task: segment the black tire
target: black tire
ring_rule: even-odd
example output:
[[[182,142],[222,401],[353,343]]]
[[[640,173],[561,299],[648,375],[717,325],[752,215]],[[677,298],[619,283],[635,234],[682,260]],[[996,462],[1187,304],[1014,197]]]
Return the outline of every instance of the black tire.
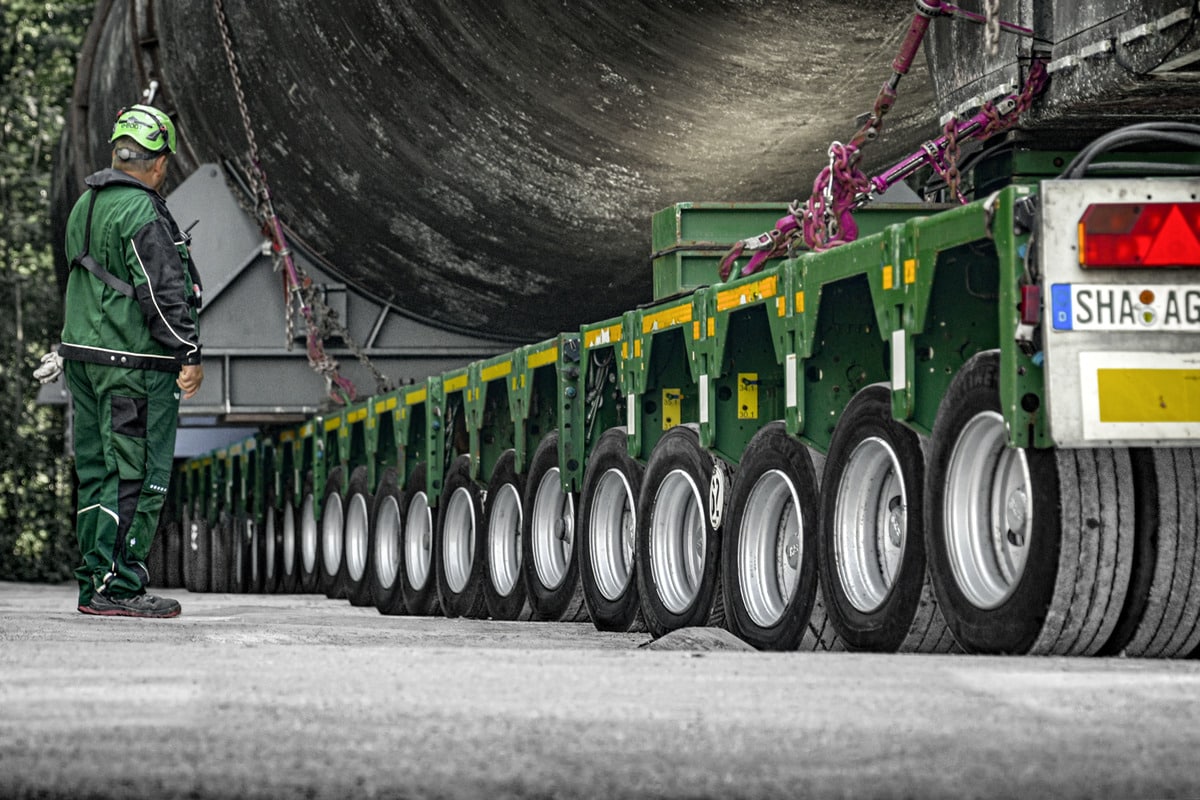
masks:
[[[1196,499],[1200,493],[1200,449],[1172,448],[1130,451],[1137,493],[1137,545],[1129,591],[1119,623],[1101,653],[1105,655],[1121,654],[1139,657],[1181,657],[1192,653],[1200,643],[1200,547],[1196,543],[1200,523]]]
[[[285,485],[279,512],[279,518],[277,528],[277,547],[279,562],[279,575],[275,592],[288,594],[300,591],[301,548],[298,522],[299,516],[296,506],[296,494],[293,482],[290,478]]]
[[[715,464],[713,456],[701,447],[696,429],[685,425],[671,429],[658,442],[648,461],[639,498],[635,569],[643,617],[651,634],[656,637],[681,628],[697,626],[723,627],[726,622],[720,569],[721,527],[713,525],[713,512],[723,515],[722,500],[710,509]]]
[[[559,475],[557,431],[552,431],[543,438],[531,460],[523,499],[522,572],[532,619],[552,621],[583,621],[588,619],[579,578],[579,560],[575,534],[575,495],[562,491]]]
[[[190,512],[184,516],[184,552],[183,556],[184,586],[190,592],[208,592],[210,587],[211,539],[207,522],[203,515]]]
[[[252,591],[256,569],[254,561],[256,555],[255,542],[257,535],[257,526],[251,514],[243,512],[235,517],[232,524],[232,559],[230,591],[236,593],[247,593]]]
[[[400,573],[404,570],[403,561],[403,518],[400,512],[404,505],[404,494],[398,485],[397,470],[389,467],[382,473],[371,510],[371,556],[368,583],[373,604],[380,613],[386,615],[397,615],[406,613]]]
[[[637,506],[644,470],[642,466],[628,455],[626,428],[618,427],[604,431],[589,457],[580,493],[579,517],[577,523],[580,579],[584,600],[590,617],[597,630],[623,632],[646,627],[641,619],[635,567],[634,545],[637,532]]]
[[[210,546],[210,590],[215,593],[226,593],[230,591],[231,580],[231,553],[233,542],[233,518],[222,509],[218,514],[217,522],[212,531]]]
[[[317,591],[332,599],[345,597],[345,588],[343,584],[344,566],[344,528],[346,496],[342,491],[345,468],[338,466],[330,470],[326,477],[318,538],[318,582]]]
[[[179,588],[183,586],[182,570],[184,529],[181,522],[177,519],[173,518],[169,523],[164,543],[164,562],[166,586],[170,588]]]
[[[342,582],[345,595],[351,605],[361,607],[372,605],[371,586],[370,582],[371,576],[372,543],[371,536],[371,509],[375,498],[369,493],[368,472],[366,466],[360,466],[353,471],[346,495],[343,556],[342,563]]]
[[[312,473],[307,473],[301,493],[299,506],[296,511],[296,528],[299,534],[298,538],[297,565],[298,569],[297,590],[302,593],[316,593],[319,580],[319,569],[318,564],[320,548],[319,522],[315,514],[314,479]]]
[[[486,545],[484,549],[485,577],[483,589],[487,611],[490,617],[497,620],[516,620],[528,617],[529,613],[525,583],[522,575],[523,499],[526,485],[525,476],[515,470],[515,450],[506,450],[495,464],[488,486],[484,522]]]
[[[858,392],[842,413],[829,446],[822,481],[818,559],[826,609],[831,622],[848,649],[877,652],[944,652],[951,640],[937,603],[925,558],[923,495],[925,466],[920,436],[892,418],[890,388],[875,384]]]
[[[999,353],[990,351],[977,354],[961,368],[942,400],[931,441],[926,473],[927,555],[939,605],[956,640],[967,652],[992,653],[1093,654],[1108,640],[1123,607],[1133,554],[1133,486],[1127,450],[1043,450],[1009,448],[999,398]],[[998,539],[991,536],[992,527],[1007,531]]]
[[[438,608],[438,599],[436,571],[433,565],[433,537],[434,523],[426,489],[426,466],[420,463],[411,473],[406,484],[401,512],[404,523],[402,541],[403,551],[402,562],[404,567],[400,572],[401,587],[405,607],[411,615],[426,616],[435,614]]]
[[[817,480],[809,451],[800,441],[788,435],[782,422],[771,422],[759,431],[751,440],[743,453],[730,495],[728,522],[723,525],[721,563],[726,620],[730,631],[759,650],[795,650],[805,636],[817,589],[818,576],[816,555],[818,521]]]
[[[470,456],[462,455],[455,459],[445,474],[434,538],[435,565],[439,600],[443,614],[448,617],[480,618],[485,615],[486,604],[483,592],[486,564],[483,552],[486,546],[486,538],[483,534],[482,493],[479,486],[470,477]]]

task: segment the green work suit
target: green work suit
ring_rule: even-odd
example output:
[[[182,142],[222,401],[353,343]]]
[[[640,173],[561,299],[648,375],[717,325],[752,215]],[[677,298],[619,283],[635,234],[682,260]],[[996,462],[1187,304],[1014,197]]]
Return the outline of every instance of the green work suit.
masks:
[[[74,405],[74,440],[78,481],[77,534],[83,563],[74,571],[79,584],[79,603],[86,606],[97,591],[119,598],[143,593],[148,579],[145,563],[171,478],[180,395],[176,382],[182,364],[200,364],[198,333],[199,283],[186,241],[158,193],[122,171],[107,169],[86,178],[91,190],[77,202],[68,220],[66,253],[73,258],[67,285],[64,325],[60,349]]]

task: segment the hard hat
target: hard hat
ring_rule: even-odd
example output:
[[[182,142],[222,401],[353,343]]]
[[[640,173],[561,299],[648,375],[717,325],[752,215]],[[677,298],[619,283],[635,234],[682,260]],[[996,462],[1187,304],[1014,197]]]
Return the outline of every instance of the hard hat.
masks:
[[[115,142],[119,137],[128,136],[152,153],[163,154],[159,151],[169,150],[173,154],[176,150],[176,131],[173,123],[165,112],[151,106],[139,104],[122,109],[119,113],[113,128],[110,142]]]

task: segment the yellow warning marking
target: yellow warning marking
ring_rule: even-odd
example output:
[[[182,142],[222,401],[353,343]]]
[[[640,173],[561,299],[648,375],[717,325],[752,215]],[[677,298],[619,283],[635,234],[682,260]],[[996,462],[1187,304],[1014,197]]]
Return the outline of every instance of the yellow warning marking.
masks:
[[[427,389],[423,388],[409,393],[405,397],[406,404],[411,405],[423,403],[427,400]]]
[[[376,414],[380,414],[384,413],[388,410],[392,410],[396,408],[397,404],[397,399],[393,397],[386,400],[382,400],[375,403],[374,409]]]
[[[341,426],[341,417],[335,417],[324,421],[324,431],[329,432],[338,428]]]
[[[291,430],[280,432],[279,439],[281,443],[291,442],[295,439],[296,435],[295,431]]]
[[[366,418],[368,411],[365,407],[351,412],[346,415],[347,424],[353,424]]]
[[[642,323],[643,333],[648,333],[669,328],[692,321],[692,306],[689,302],[643,316]]]
[[[467,384],[468,378],[466,373],[446,379],[443,384],[444,390],[447,393],[459,391],[465,388]]]
[[[758,373],[738,373],[738,418],[751,420],[758,419]]]
[[[662,430],[667,431],[681,423],[681,405],[682,395],[679,388],[667,388],[662,390],[662,405],[663,409],[662,422]]]
[[[311,436],[314,431],[313,423],[309,422],[302,426],[300,430],[300,436],[307,438]]]
[[[241,454],[242,450],[242,446],[240,443],[232,445],[229,449],[229,454],[232,456],[236,456]]]
[[[784,317],[786,314],[786,297],[782,296],[777,298],[776,306],[777,308],[777,317]]]
[[[557,346],[536,353],[530,354],[527,360],[527,366],[532,369],[538,368],[550,364],[554,363],[557,357]]]
[[[914,259],[906,259],[904,263],[904,284],[911,284],[916,282],[916,275],[917,261]]]
[[[805,295],[803,291],[800,291],[795,293],[795,307],[796,313],[803,313],[805,310]]]
[[[1098,390],[1100,405],[1100,421],[1106,423],[1129,422],[1149,423],[1180,422],[1200,422],[1200,369],[1172,369],[1102,368],[1097,370]]]
[[[699,320],[693,321],[693,340],[697,341],[701,339],[701,325]]]
[[[707,335],[711,337],[715,336],[715,318],[711,317],[707,319]]]
[[[512,373],[513,364],[511,360],[485,367],[481,371],[481,378],[483,382],[489,382],[507,376]]]
[[[634,358],[641,358],[642,354],[642,344],[640,339],[636,339],[634,342]]]
[[[752,283],[726,290],[717,293],[717,311],[719,312],[774,296],[777,292],[777,276],[772,275]]]
[[[585,346],[590,349],[602,345],[612,344],[621,341],[623,332],[621,323],[617,323],[606,327],[590,331],[585,334]]]
[[[883,266],[882,275],[882,285],[884,290],[889,290],[893,288],[894,282],[894,266],[890,264]]]

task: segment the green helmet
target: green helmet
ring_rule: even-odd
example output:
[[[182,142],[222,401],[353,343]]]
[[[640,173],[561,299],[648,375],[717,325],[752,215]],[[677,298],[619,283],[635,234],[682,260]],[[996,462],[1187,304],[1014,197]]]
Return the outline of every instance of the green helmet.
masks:
[[[173,154],[176,150],[176,131],[173,123],[165,112],[151,106],[139,104],[122,109],[119,113],[113,128],[110,142],[115,142],[119,137],[128,136],[152,153],[157,153],[166,150]]]

